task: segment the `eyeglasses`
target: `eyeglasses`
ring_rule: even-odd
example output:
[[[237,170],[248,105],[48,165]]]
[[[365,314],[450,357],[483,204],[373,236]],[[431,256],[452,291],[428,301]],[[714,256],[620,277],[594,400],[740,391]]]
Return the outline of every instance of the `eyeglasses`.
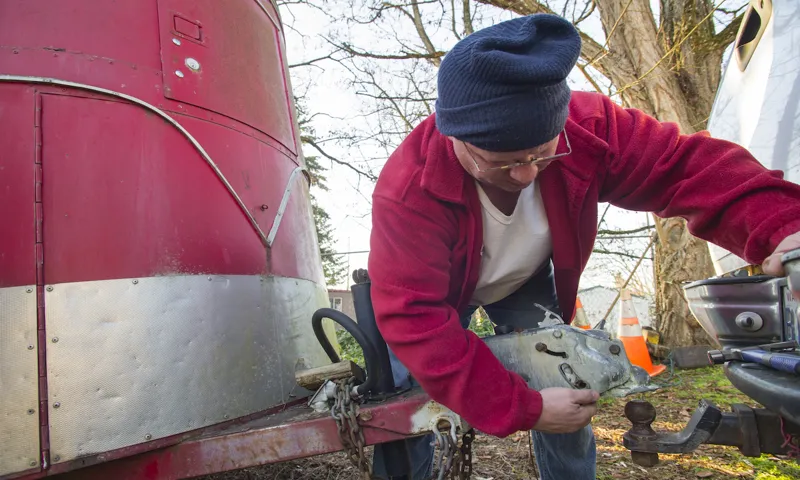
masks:
[[[516,167],[525,166],[548,162],[565,156],[571,154],[571,146],[565,130],[562,130],[567,148],[567,152],[562,153],[546,157],[533,157],[526,161],[504,165],[491,167],[483,169],[479,166],[472,151],[465,142],[464,145],[469,153],[471,158],[479,172],[483,173],[496,170],[509,170]],[[481,159],[486,163],[488,161]]]

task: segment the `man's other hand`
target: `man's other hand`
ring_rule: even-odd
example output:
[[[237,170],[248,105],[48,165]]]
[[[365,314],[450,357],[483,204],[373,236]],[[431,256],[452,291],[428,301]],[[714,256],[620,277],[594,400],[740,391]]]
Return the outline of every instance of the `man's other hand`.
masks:
[[[775,276],[783,276],[786,274],[781,261],[781,256],[790,251],[800,248],[800,231],[787,237],[779,243],[774,252],[763,262],[762,267],[765,274]]]
[[[567,388],[547,388],[540,391],[543,402],[542,413],[533,430],[549,433],[569,433],[577,431],[590,423],[592,418],[597,412],[597,401],[600,393],[590,390],[575,390]]]

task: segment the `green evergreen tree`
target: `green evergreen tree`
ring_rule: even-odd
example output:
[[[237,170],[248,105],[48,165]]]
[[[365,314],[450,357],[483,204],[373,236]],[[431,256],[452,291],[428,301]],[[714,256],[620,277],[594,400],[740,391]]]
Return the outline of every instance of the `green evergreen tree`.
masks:
[[[327,169],[320,164],[317,156],[304,156],[306,166],[311,178],[311,196],[312,211],[318,240],[324,275],[329,286],[335,285],[343,282],[347,273],[347,268],[343,261],[343,255],[335,255],[335,241],[333,228],[330,222],[330,216],[320,204],[314,194],[314,190],[328,191],[326,173]],[[301,141],[305,147],[303,151],[308,151],[308,141],[316,143],[316,134],[313,128],[302,100],[296,98],[295,101],[298,114],[298,122],[301,133]]]

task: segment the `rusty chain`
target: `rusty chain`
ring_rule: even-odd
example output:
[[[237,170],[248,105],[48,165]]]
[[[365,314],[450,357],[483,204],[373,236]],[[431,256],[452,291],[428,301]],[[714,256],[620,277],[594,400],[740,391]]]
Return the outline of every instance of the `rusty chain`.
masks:
[[[367,480],[372,480],[372,467],[364,452],[365,442],[364,434],[358,422],[358,406],[351,396],[351,392],[355,384],[355,378],[351,377],[347,379],[336,381],[335,400],[331,410],[331,414],[337,424],[339,437],[349,460],[361,473],[362,479]]]
[[[474,439],[474,431],[472,428],[464,434],[462,438],[462,445],[458,447],[455,432],[455,428],[451,426],[451,431],[448,433],[444,433],[436,429],[434,433],[439,450],[437,465],[438,475],[437,480],[443,480],[446,478],[453,480],[470,480],[472,472],[472,442]]]
[[[331,408],[331,414],[337,425],[338,434],[346,455],[352,464],[359,470],[363,480],[371,480],[373,472],[371,464],[365,454],[365,440],[363,431],[358,422],[358,403],[352,399],[351,393],[355,384],[355,377],[336,381],[335,399]],[[439,480],[446,478],[453,480],[470,480],[472,472],[472,443],[474,439],[474,429],[469,429],[463,436],[460,448],[457,444],[457,438],[455,434],[455,426],[451,426],[451,432],[443,433],[437,429],[434,432],[437,444],[440,448],[439,457],[437,461]]]

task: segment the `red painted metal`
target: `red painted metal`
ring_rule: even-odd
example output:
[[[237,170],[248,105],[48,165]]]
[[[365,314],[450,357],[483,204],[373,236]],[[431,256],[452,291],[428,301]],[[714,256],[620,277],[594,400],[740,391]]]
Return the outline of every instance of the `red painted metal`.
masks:
[[[280,51],[280,36],[277,26],[263,21],[264,13],[256,1],[243,2],[239,1],[229,2],[226,8],[220,9],[217,0],[158,0],[164,91],[166,97],[208,109],[238,120],[274,137],[289,149],[294,150],[294,138],[289,104],[286,95],[288,91]],[[187,59],[195,59],[200,66],[196,71],[187,66]],[[180,71],[184,76],[176,76],[175,71]],[[172,41],[177,38],[181,45]]]
[[[220,168],[266,235],[270,231],[291,172],[299,163],[283,56],[283,41],[274,7],[268,1],[242,0],[225,4],[171,0],[110,2],[62,1],[55,5],[45,0],[11,1],[0,5],[0,74],[54,78],[104,88],[134,96],[173,116],[200,142]],[[218,194],[218,186],[209,187],[208,168],[199,154],[175,129],[141,107],[73,88],[38,87],[43,93],[44,151],[45,161],[43,187],[45,250],[42,255],[47,283],[137,277],[172,273],[263,274],[321,280],[312,224],[308,223],[307,207],[302,176],[292,188],[292,197],[272,249],[257,245],[257,234],[231,202]],[[150,164],[145,162],[181,162],[181,167],[165,166],[173,174],[168,190],[153,177],[159,172],[138,171],[138,186],[156,180],[151,192],[133,192],[133,185],[114,182]],[[0,285],[19,285],[22,268],[15,267],[0,274]],[[161,200],[178,198],[181,209],[162,212],[152,202],[158,194]],[[135,139],[166,142],[160,152],[154,153],[134,146]],[[158,221],[146,231],[131,232],[133,213],[141,221],[152,216]],[[76,181],[71,190],[47,184],[47,178],[69,178]],[[102,183],[87,189],[78,172]],[[195,58],[201,66],[195,74],[186,65],[186,58]],[[184,78],[177,77],[172,66],[180,58]],[[13,250],[9,258],[24,258],[26,252]],[[32,87],[21,84],[3,84],[12,90]],[[16,235],[5,240],[29,245]],[[79,236],[96,239],[80,246]],[[58,202],[48,200],[48,193],[58,193]],[[69,165],[58,156],[69,154]],[[60,202],[70,196],[69,206]]]
[[[30,87],[21,88],[16,86],[0,84],[0,123],[2,130],[0,138],[0,191],[3,231],[0,238],[0,287],[36,284],[35,255],[35,204],[34,121],[34,89]]]

